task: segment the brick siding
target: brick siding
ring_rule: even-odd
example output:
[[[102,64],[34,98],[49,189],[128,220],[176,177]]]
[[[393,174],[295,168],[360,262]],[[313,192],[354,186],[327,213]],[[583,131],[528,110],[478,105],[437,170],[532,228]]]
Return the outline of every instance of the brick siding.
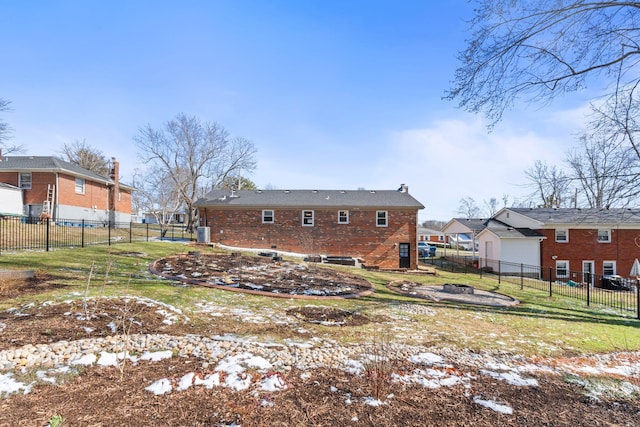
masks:
[[[314,226],[302,226],[302,209],[274,209],[274,223],[262,224],[262,209],[222,209],[201,208],[200,212],[201,218],[206,218],[205,224],[210,227],[211,241],[232,246],[262,249],[272,249],[309,254],[319,254],[337,256],[350,256],[362,259],[365,264],[387,269],[399,269],[399,244],[410,243],[410,268],[416,268],[417,210],[388,210],[388,227],[376,227],[376,210],[349,210],[349,224],[338,224],[338,209],[308,209],[314,211]]]
[[[564,260],[569,261],[569,267],[571,271],[582,271],[582,261],[594,261],[594,274],[603,274],[603,261],[616,261],[616,273],[622,276],[628,276],[635,259],[640,257],[640,230],[622,229],[610,229],[610,243],[598,242],[598,229],[569,229],[568,236],[568,242],[564,243],[555,241],[555,229],[542,229],[541,231],[547,238],[541,243],[541,266],[546,269],[551,268],[555,271],[556,260]],[[552,258],[557,255],[557,259]]]

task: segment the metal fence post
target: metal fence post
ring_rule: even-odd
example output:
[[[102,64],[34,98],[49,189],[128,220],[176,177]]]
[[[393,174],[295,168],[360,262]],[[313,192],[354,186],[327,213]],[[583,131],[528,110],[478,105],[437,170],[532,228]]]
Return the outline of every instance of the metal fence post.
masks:
[[[149,223],[146,223],[146,240],[148,243],[149,239]]]
[[[50,239],[50,219],[48,218],[45,219],[46,233],[46,244],[45,242],[47,252],[49,251]]]
[[[85,219],[82,219],[82,221],[81,228],[82,226],[81,235],[81,247],[84,248],[85,234]]]
[[[133,222],[130,221],[129,228],[129,243],[132,243],[132,234]]]
[[[109,220],[108,223],[108,246],[112,245],[111,244],[111,226],[112,228],[111,220]]]
[[[587,306],[590,306],[590,287],[591,287],[589,283],[587,283]]]
[[[637,312],[637,318],[640,319],[640,279],[637,279],[636,283],[636,287],[637,301],[636,300],[637,306],[636,305]]]
[[[501,260],[498,260],[498,281],[500,285],[501,283]]]
[[[549,296],[552,297],[552,267],[549,267]]]
[[[520,270],[521,274],[520,275],[520,280],[521,290],[523,290],[524,282],[524,270],[523,263],[521,263],[520,266],[521,267]]]

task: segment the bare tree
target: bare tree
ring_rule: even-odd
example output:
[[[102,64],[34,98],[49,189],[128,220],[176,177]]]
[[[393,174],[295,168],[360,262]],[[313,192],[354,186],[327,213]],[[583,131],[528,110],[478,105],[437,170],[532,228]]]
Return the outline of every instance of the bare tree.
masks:
[[[138,213],[151,214],[160,225],[162,237],[166,234],[169,225],[174,221],[175,215],[182,208],[182,201],[179,190],[173,184],[173,182],[166,171],[160,168],[152,168],[143,172],[137,171],[134,175],[134,186],[136,190],[133,195],[132,206]]]
[[[472,218],[477,218],[480,213],[480,209],[473,198],[468,196],[460,200],[460,206],[457,212],[465,216],[465,218],[471,219]]]
[[[210,188],[217,188],[228,177],[240,171],[250,172],[255,169],[254,157],[256,150],[252,142],[240,137],[232,138],[223,127],[215,123],[201,121],[195,117],[178,114],[174,119],[165,123],[162,129],[155,129],[148,125],[140,129],[134,139],[140,150],[139,156],[143,162],[153,165],[153,170],[163,170],[167,178],[177,190],[186,211],[188,229],[192,231],[198,214],[193,203]]]
[[[571,168],[573,178],[578,182],[589,208],[605,208],[626,206],[635,201],[640,193],[640,161],[631,148],[621,141],[599,133],[589,135],[582,135],[581,140],[581,146],[568,152],[566,162]]]
[[[82,141],[76,140],[69,144],[65,143],[61,151],[65,160],[102,176],[109,176],[110,170],[110,164],[108,158],[98,149],[89,145],[84,138]]]
[[[496,198],[490,198],[489,200],[485,200],[484,203],[484,210],[487,215],[488,218],[492,217],[497,213],[498,209],[498,202]]]
[[[19,145],[9,145],[7,141],[11,138],[13,130],[9,124],[0,119],[0,149],[2,154],[15,153],[21,153],[25,151],[23,146]],[[10,105],[11,103],[10,101],[0,98],[0,112],[6,112],[11,111]]]
[[[582,89],[590,82],[589,78],[603,78],[610,94],[632,86],[640,81],[637,65],[640,55],[640,2],[632,1],[536,0],[480,0],[471,23],[472,36],[465,51],[459,54],[460,65],[446,98],[457,101],[460,107],[473,112],[483,112],[494,124],[501,119],[503,112],[512,106],[514,101],[520,98],[531,101],[547,101],[565,93]]]
[[[529,197],[538,206],[547,208],[554,207],[560,207],[567,202],[568,196],[570,189],[570,178],[561,170],[555,166],[549,166],[544,162],[537,160],[533,166],[525,171],[526,176],[534,190]]]

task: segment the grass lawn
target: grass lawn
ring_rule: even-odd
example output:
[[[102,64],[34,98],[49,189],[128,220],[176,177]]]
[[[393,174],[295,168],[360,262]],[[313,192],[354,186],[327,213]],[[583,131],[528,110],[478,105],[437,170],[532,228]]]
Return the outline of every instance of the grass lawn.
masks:
[[[271,313],[308,305],[330,306],[385,320],[347,328],[337,328],[314,324],[308,326],[313,333],[345,343],[372,340],[382,335],[392,342],[442,347],[471,349],[475,351],[506,352],[531,356],[553,356],[640,350],[640,322],[632,318],[625,318],[606,310],[585,306],[583,302],[561,297],[549,297],[544,292],[528,289],[520,290],[519,286],[504,282],[500,284],[492,278],[438,271],[435,275],[425,275],[378,272],[342,267],[335,267],[364,277],[374,285],[376,292],[363,298],[338,300],[305,300],[268,297],[194,286],[184,287],[152,275],[148,266],[154,259],[194,249],[181,243],[161,242],[145,242],[42,252],[3,253],[0,257],[0,269],[31,269],[60,285],[41,293],[27,293],[0,300],[0,310],[31,302],[60,301],[87,296],[109,296],[132,295],[149,298],[177,307],[197,322],[207,322],[206,317],[196,315],[201,305],[232,306],[237,310],[249,310],[269,318]],[[507,294],[522,302],[516,307],[500,308],[438,302],[404,296],[391,291],[385,285],[390,281],[401,279],[427,284],[464,283],[481,289]],[[239,322],[236,317],[229,317],[228,331],[250,334],[274,340],[290,338],[259,323]],[[214,248],[198,249],[212,253]]]

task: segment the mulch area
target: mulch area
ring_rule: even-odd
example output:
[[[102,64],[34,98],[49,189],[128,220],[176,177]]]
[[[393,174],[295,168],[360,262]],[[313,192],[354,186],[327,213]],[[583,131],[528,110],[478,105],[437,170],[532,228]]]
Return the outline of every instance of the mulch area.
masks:
[[[373,291],[372,285],[362,278],[333,269],[320,267],[312,263],[306,266],[298,263],[257,256],[205,254],[195,251],[191,254],[166,257],[155,261],[151,266],[151,271],[163,277],[187,283],[276,297],[293,298],[345,298],[365,295]]]
[[[144,389],[159,378],[178,378],[189,372],[206,373],[201,360],[190,358],[173,358],[157,362],[142,362],[135,366],[127,364],[122,371],[117,368],[91,367],[61,385],[46,385],[35,387],[28,395],[13,395],[0,401],[0,426],[43,426],[53,415],[61,415],[68,426],[286,426],[334,426],[338,425],[373,426],[498,426],[636,426],[640,410],[639,402],[593,402],[583,396],[579,390],[557,378],[541,378],[539,387],[517,387],[495,380],[475,381],[470,389],[462,385],[435,389],[398,384],[381,377],[377,382],[366,375],[358,376],[336,369],[322,368],[303,373],[295,369],[284,376],[288,389],[279,392],[237,391],[222,387],[206,388],[198,386],[157,396]],[[478,405],[473,399],[478,396],[513,406],[514,413],[509,415]],[[384,403],[378,407],[365,403],[365,399],[377,394]]]
[[[144,388],[161,378],[177,379],[190,372],[209,373],[212,368],[203,359],[175,357],[155,362],[141,361],[137,365],[125,364],[124,368],[91,366],[62,378],[62,383],[36,385],[28,395],[16,394],[0,398],[0,426],[44,426],[55,414],[64,417],[64,426],[319,426],[353,425],[358,426],[575,426],[636,426],[640,417],[640,401],[596,401],[585,396],[582,387],[565,382],[560,376],[537,376],[539,387],[518,387],[465,368],[465,374],[475,377],[470,383],[434,389],[391,382],[390,372],[408,372],[413,368],[398,361],[388,366],[372,366],[361,376],[333,368],[320,368],[302,372],[296,369],[281,374],[288,388],[284,391],[268,392],[255,390],[237,391],[223,387],[206,388],[198,386],[157,396]],[[113,335],[110,323],[128,313],[133,320],[131,333],[201,334],[206,335],[229,332],[208,318],[206,324],[180,319],[166,325],[166,314],[158,313],[158,307],[139,301],[114,298],[85,299],[79,297],[75,301],[57,304],[25,305],[0,313],[0,350],[24,345]],[[346,327],[377,319],[361,318],[357,313],[323,307],[304,307],[290,311],[289,315],[310,322],[327,322]],[[61,286],[55,277],[40,277],[30,280],[0,284],[0,300],[26,293],[35,293]],[[474,397],[511,406],[514,414],[504,414],[477,404]],[[366,403],[366,397],[377,397],[384,403],[376,407]],[[16,373],[34,381],[34,372]]]

